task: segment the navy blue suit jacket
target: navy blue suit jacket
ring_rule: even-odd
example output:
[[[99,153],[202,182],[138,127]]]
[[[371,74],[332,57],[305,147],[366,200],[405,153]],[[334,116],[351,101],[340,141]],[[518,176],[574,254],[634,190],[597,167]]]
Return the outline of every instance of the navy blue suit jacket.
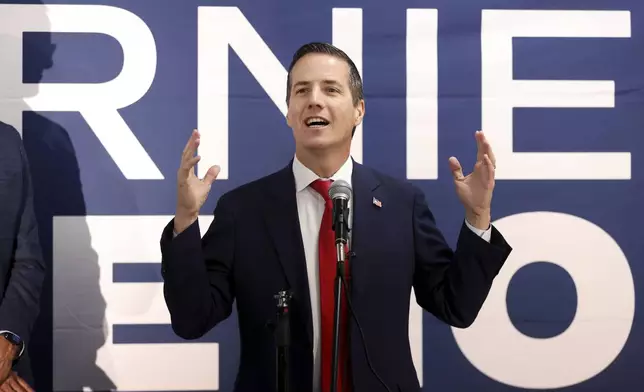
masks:
[[[175,333],[186,339],[199,338],[231,314],[233,301],[237,301],[241,346],[240,363],[235,391],[275,391],[275,348],[273,334],[266,321],[275,319],[274,293],[289,288],[294,294],[291,311],[291,339],[292,391],[312,390],[312,324],[306,265],[297,211],[294,176],[290,164],[282,170],[226,193],[218,200],[213,222],[202,239],[197,222],[173,239],[173,220],[165,227],[161,239],[164,293]],[[373,367],[392,391],[419,391],[419,385],[411,354],[408,328],[410,297],[413,287],[419,305],[449,325],[465,328],[474,322],[494,279],[512,249],[494,227],[490,243],[479,237],[463,224],[455,253],[450,249],[437,227],[422,192],[407,182],[392,178],[355,163],[352,179],[353,195],[353,214],[352,244],[355,255],[351,261],[351,301],[362,330]],[[351,322],[351,362],[354,392],[373,392],[384,390],[369,369],[356,323]],[[382,202],[381,209],[373,204],[373,196]]]
[[[31,179],[28,162],[20,136],[14,128],[0,122],[0,293],[0,330],[8,330],[18,335],[28,344],[32,328],[39,311],[39,300],[45,273],[45,266],[39,242],[36,218],[34,211]],[[15,368],[19,375],[33,385],[28,358],[25,353]]]

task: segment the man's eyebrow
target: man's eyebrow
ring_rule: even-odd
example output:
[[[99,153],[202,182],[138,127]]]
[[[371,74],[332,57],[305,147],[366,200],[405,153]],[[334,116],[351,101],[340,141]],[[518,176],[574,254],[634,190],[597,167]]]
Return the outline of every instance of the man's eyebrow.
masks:
[[[341,84],[339,82],[335,80],[328,79],[322,81],[323,84],[340,86],[339,85]],[[312,85],[310,81],[299,81],[294,84],[293,87],[304,86]]]

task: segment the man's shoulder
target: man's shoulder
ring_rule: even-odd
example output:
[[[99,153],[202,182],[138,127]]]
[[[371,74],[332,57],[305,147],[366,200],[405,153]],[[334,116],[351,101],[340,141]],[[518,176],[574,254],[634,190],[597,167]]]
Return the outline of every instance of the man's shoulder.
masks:
[[[9,146],[11,147],[20,145],[21,141],[20,135],[16,129],[12,126],[1,121],[0,122],[0,148],[4,146]]]
[[[356,169],[366,172],[376,180],[379,185],[387,189],[388,193],[398,194],[399,195],[412,196],[420,190],[407,179],[403,179],[395,177],[380,170],[371,167],[360,165]]]
[[[289,165],[272,173],[238,186],[222,194],[219,198],[220,202],[231,202],[237,205],[249,206],[251,204],[260,204],[265,203],[269,195],[274,195],[289,191],[295,192],[294,178],[291,170],[291,166]],[[398,178],[377,169],[359,164],[357,164],[353,169],[361,172],[359,175],[370,177],[378,186],[386,190],[387,194],[413,202],[414,198],[422,191],[409,180]]]
[[[288,166],[278,170],[272,173],[248,182],[235,187],[223,193],[219,199],[220,201],[233,201],[237,204],[242,204],[247,205],[251,202],[260,202],[266,199],[267,194],[286,189],[279,188],[289,185],[289,176]]]
[[[20,165],[20,163],[23,159],[22,155],[24,154],[21,136],[15,128],[7,124],[0,121],[0,159],[5,167],[12,167],[17,170]]]

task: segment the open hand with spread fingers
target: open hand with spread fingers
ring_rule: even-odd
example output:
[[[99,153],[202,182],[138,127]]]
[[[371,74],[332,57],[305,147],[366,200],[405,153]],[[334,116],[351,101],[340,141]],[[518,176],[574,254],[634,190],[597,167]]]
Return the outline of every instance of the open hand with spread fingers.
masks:
[[[195,165],[200,161],[201,157],[195,154],[200,142],[200,133],[195,129],[192,133],[182,153],[181,163],[177,173],[177,203],[174,224],[174,229],[179,234],[197,220],[200,209],[205,202],[209,193],[212,184],[216,179],[220,171],[220,167],[216,165],[209,168],[203,179],[199,179],[195,173]]]
[[[477,131],[475,134],[477,145],[477,159],[472,172],[465,177],[461,165],[456,157],[450,157],[449,160],[450,169],[453,175],[457,195],[464,206],[467,221],[473,226],[482,230],[488,230],[491,219],[491,203],[494,185],[495,185],[495,175],[496,161],[490,145],[482,131]]]

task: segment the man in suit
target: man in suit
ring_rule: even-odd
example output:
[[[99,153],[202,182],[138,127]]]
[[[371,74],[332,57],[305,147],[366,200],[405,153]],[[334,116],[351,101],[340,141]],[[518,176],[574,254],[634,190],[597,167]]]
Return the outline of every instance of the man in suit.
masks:
[[[274,295],[280,290],[291,289],[291,385],[293,391],[329,391],[333,321],[333,281],[336,261],[328,189],[330,182],[342,179],[352,186],[350,256],[347,263],[348,297],[355,317],[343,323],[340,350],[339,392],[388,390],[393,391],[419,391],[419,385],[411,354],[408,331],[410,296],[413,287],[418,304],[449,325],[465,328],[475,320],[495,277],[512,249],[492,225],[490,206],[494,181],[494,155],[482,132],[475,135],[479,153],[473,172],[465,177],[457,159],[449,158],[457,193],[465,208],[465,216],[455,252],[449,248],[439,230],[420,190],[409,183],[385,175],[355,162],[349,157],[352,135],[365,113],[361,79],[353,62],[345,53],[329,44],[313,43],[302,46],[293,56],[287,84],[288,123],[295,138],[295,158],[282,170],[228,192],[219,198],[212,223],[202,239],[196,219],[220,168],[213,165],[202,180],[194,175],[194,166],[201,158],[195,155],[200,135],[195,129],[185,147],[178,172],[178,196],[175,216],[162,232],[161,242],[164,294],[175,333],[186,339],[197,339],[231,314],[233,301],[237,302],[241,343],[241,357],[235,391],[275,391],[276,348],[272,330],[265,325],[275,317]]]
[[[39,311],[39,301],[45,268],[38,237],[36,218],[34,213],[32,187],[28,162],[20,136],[16,130],[8,125],[0,122],[0,288],[0,371],[0,392],[9,391],[30,391],[33,383],[27,350],[31,330]]]

